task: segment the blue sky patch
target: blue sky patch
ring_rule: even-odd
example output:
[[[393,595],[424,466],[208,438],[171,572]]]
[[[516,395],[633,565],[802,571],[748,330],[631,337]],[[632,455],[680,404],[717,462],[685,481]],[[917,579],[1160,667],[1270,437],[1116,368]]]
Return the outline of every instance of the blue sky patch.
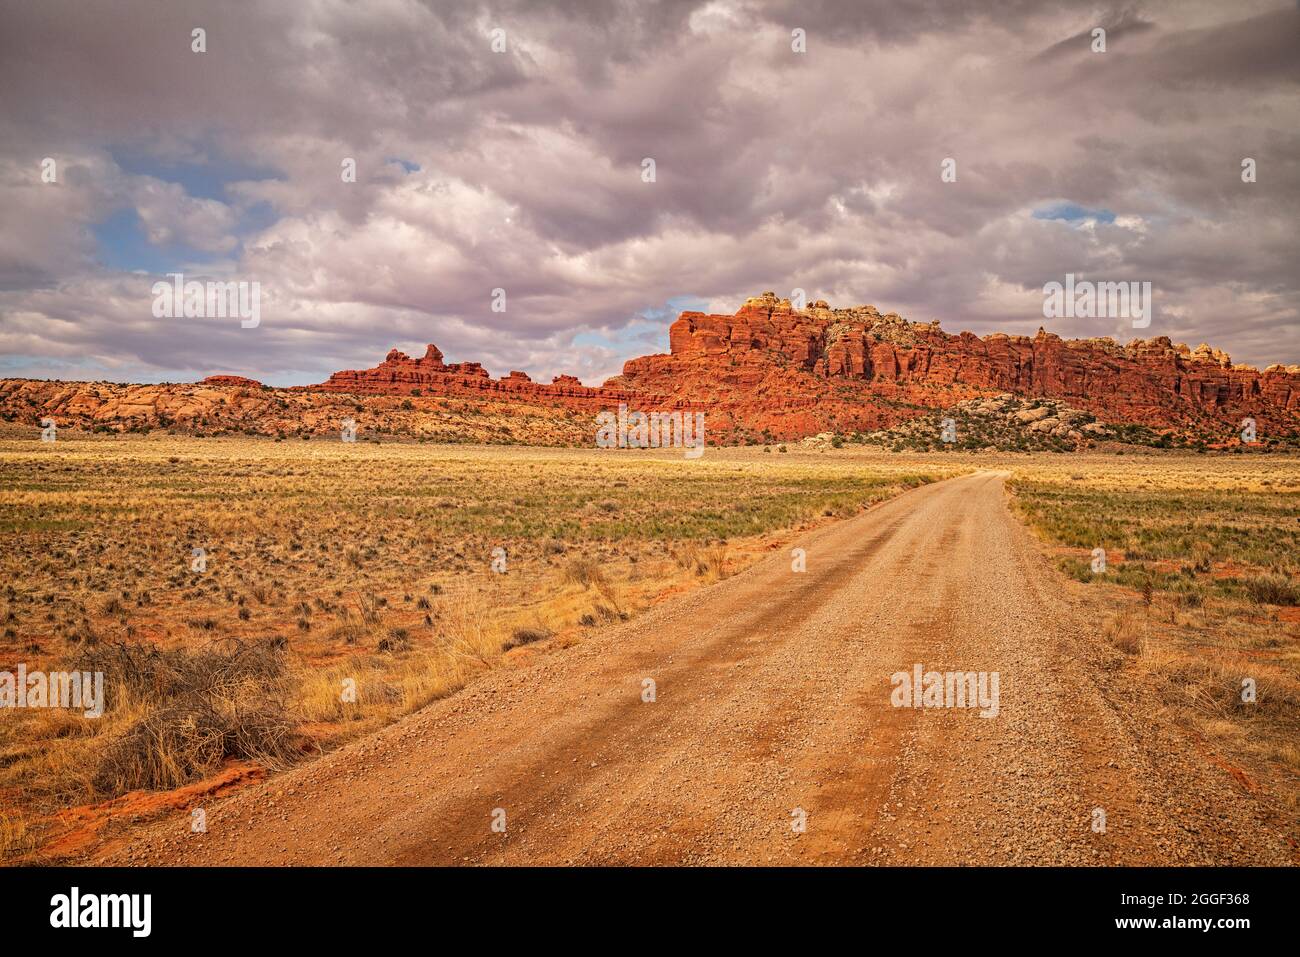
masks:
[[[202,163],[166,163],[151,157],[136,155],[113,148],[109,153],[114,162],[127,173],[134,175],[145,175],[182,186],[191,197],[231,202],[225,187],[230,183],[285,178],[273,169],[218,158]]]
[[[1061,201],[1040,206],[1032,212],[1033,218],[1045,220],[1060,220],[1075,225],[1090,220],[1109,224],[1115,220],[1115,212],[1102,208],[1091,209],[1069,201]]]
[[[666,353],[669,349],[668,326],[684,311],[707,311],[709,301],[693,296],[677,296],[669,299],[663,305],[646,308],[622,327],[609,333],[588,331],[578,333],[573,339],[573,345],[609,349],[618,354],[630,357],[645,354],[647,350]]]
[[[150,243],[136,210],[130,208],[120,209],[91,229],[97,243],[99,261],[108,268],[126,271],[144,271],[155,275],[177,270],[184,266],[238,258],[242,251],[242,239],[272,226],[279,218],[270,202],[260,201],[243,210],[233,234],[241,243],[230,251],[219,253],[203,252],[176,241],[157,245]],[[115,149],[109,152],[115,163],[128,174],[148,176],[181,186],[190,197],[219,201],[235,209],[226,190],[229,183],[284,178],[274,170],[218,158],[204,163],[171,163]]]
[[[180,243],[171,243],[159,247],[149,242],[142,222],[134,207],[117,211],[103,222],[91,227],[98,249],[98,259],[104,267],[128,272],[142,270],[151,274],[163,274],[181,269],[183,265],[197,260],[217,258],[193,249]]]

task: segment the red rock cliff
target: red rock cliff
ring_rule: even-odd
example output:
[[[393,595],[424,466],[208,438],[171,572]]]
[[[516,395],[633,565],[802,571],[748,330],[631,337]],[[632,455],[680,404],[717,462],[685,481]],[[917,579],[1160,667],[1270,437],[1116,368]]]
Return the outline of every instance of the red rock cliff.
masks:
[[[423,395],[504,399],[597,411],[615,409],[620,402],[635,403],[640,407],[672,408],[676,403],[657,394],[616,388],[583,386],[577,378],[570,375],[557,375],[550,384],[533,382],[526,373],[515,371],[500,379],[495,379],[477,362],[444,364],[442,351],[430,343],[423,357],[413,358],[395,349],[389,352],[383,363],[371,369],[335,372],[326,382],[308,388],[314,391],[382,395],[419,393]]]
[[[669,327],[670,354],[629,360],[622,376],[606,385],[647,390],[696,402],[715,410],[726,427],[785,439],[823,430],[859,430],[891,425],[925,411],[984,393],[1005,392],[1061,398],[1111,421],[1215,431],[1233,430],[1243,416],[1254,416],[1269,431],[1291,433],[1300,428],[1300,367],[1271,366],[1263,371],[1232,364],[1228,356],[1203,344],[1194,350],[1163,337],[1121,345],[1108,338],[1065,340],[1041,330],[1034,336],[947,334],[935,323],[913,323],[869,305],[835,310],[821,300],[800,311],[770,292],[747,300],[734,316],[685,312]]]

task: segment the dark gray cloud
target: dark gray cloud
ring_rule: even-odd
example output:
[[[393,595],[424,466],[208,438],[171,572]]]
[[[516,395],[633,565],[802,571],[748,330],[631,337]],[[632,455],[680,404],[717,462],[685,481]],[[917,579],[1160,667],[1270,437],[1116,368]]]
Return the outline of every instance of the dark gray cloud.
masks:
[[[0,1],[0,344],[9,373],[147,379],[242,371],[274,381],[316,381],[335,368],[373,364],[392,344],[412,351],[433,340],[453,359],[483,359],[491,370],[604,377],[666,336],[638,318],[682,296],[731,312],[750,293],[798,288],[837,304],[866,302],[959,332],[1054,330],[1064,335],[1158,335],[1218,345],[1247,363],[1300,362],[1300,276],[1294,264],[1300,218],[1300,13],[1292,2],[1148,2],[1139,4],[882,2],[446,3],[85,3]],[[1066,274],[1153,282],[1158,312],[1140,333],[1115,322],[1043,320],[1041,286]],[[150,286],[169,267],[193,276],[261,282],[262,325],[153,318]],[[125,213],[140,223],[134,243],[104,226]],[[42,158],[58,160],[59,183],[41,183]],[[207,30],[207,53],[190,51],[192,28]],[[1091,52],[1091,29],[1107,29],[1107,52]],[[1258,183],[1241,182],[1243,158],[1257,161]],[[343,158],[356,159],[357,183],[341,182]],[[791,51],[791,30],[806,31],[807,53]],[[507,290],[506,312],[491,311],[492,289]],[[957,182],[940,180],[943,159],[956,160]],[[642,182],[643,158],[656,160],[656,182]],[[506,51],[492,51],[492,30],[505,30]],[[1056,206],[1083,210],[1071,218],[1049,218]]]

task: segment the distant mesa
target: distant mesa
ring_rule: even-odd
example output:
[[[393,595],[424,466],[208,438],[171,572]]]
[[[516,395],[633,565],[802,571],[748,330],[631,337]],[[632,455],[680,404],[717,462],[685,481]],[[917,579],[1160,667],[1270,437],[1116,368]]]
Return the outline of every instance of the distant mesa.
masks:
[[[684,312],[669,328],[670,354],[633,359],[624,366],[622,385],[702,402],[740,434],[781,438],[880,429],[971,399],[1009,393],[1030,397],[1058,398],[1108,421],[1138,423],[1159,428],[1191,428],[1217,434],[1237,429],[1241,417],[1251,415],[1278,435],[1300,432],[1300,366],[1271,366],[1263,372],[1233,363],[1225,353],[1204,345],[1192,350],[1163,337],[1120,344],[1107,337],[1070,341],[1041,329],[1036,336],[948,334],[936,322],[916,323],[866,305],[833,310],[821,299],[801,310],[770,292],[746,300],[734,316]]]
[[[705,411],[710,442],[766,442],[887,430],[937,411],[973,407],[961,404],[1005,395],[1047,400],[1107,423],[1127,423],[1221,442],[1234,440],[1244,418],[1253,418],[1260,436],[1300,441],[1300,366],[1271,365],[1262,372],[1205,343],[1192,347],[1163,337],[1119,343],[1108,337],[1066,340],[1041,328],[1036,335],[945,333],[938,322],[915,323],[870,305],[834,309],[822,299],[798,309],[787,299],[766,291],[745,301],[733,316],[686,310],[668,328],[669,353],[629,359],[620,375],[591,387],[564,373],[543,384],[518,370],[494,379],[479,361],[447,363],[440,348],[430,343],[417,359],[395,348],[374,368],[338,371],[317,385],[273,389],[234,373],[209,376],[197,385],[220,393],[218,400],[195,394],[196,386],[133,386],[0,380],[0,408],[10,420],[45,412],[100,429],[176,427],[197,431],[229,429],[279,435],[291,431],[329,431],[335,413],[365,397],[402,397],[401,405],[377,403],[373,408],[389,432],[440,436],[448,409],[435,400],[458,399],[457,414],[472,406],[523,406],[551,418],[569,416],[554,441],[576,441],[587,434],[587,416],[625,404],[631,411],[692,410]],[[531,441],[521,416],[473,435]],[[1087,442],[1100,437],[1077,429]]]
[[[947,334],[936,321],[916,323],[869,305],[835,309],[820,299],[801,309],[770,291],[746,300],[733,316],[686,311],[669,327],[670,353],[631,359],[620,375],[593,389],[564,374],[543,385],[518,372],[493,380],[479,362],[445,364],[441,350],[430,343],[421,359],[393,349],[381,365],[367,370],[338,372],[313,389],[361,394],[489,395],[529,402],[561,401],[572,407],[604,409],[622,402],[641,408],[693,408],[707,411],[712,435],[743,441],[796,439],[829,431],[842,433],[888,428],[936,409],[1003,393],[1059,399],[1108,421],[1137,423],[1160,428],[1195,428],[1222,434],[1248,414],[1281,434],[1300,430],[1300,367],[1271,366],[1262,373],[1203,343],[1193,349],[1163,337],[1120,344],[1108,337],[1067,341],[1040,328],[1035,336]]]
[[[526,373],[514,371],[499,379],[493,379],[480,362],[445,363],[443,353],[433,344],[428,344],[422,357],[414,358],[396,349],[391,350],[380,365],[366,370],[347,370],[334,373],[325,382],[308,388],[312,391],[349,393],[360,395],[424,395],[450,397],[506,398],[527,402],[557,404],[571,408],[599,411],[625,403],[653,403],[666,408],[678,401],[659,394],[607,386],[585,387],[577,377],[565,374],[555,376],[550,384],[534,382]]]

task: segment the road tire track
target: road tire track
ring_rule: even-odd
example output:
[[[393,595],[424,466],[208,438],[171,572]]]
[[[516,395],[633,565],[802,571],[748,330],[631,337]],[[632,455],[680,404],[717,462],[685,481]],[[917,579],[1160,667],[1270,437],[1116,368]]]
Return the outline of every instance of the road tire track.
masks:
[[[1151,733],[1144,703],[1111,680],[1099,681],[1095,622],[1006,509],[1002,472],[983,472],[914,489],[856,517],[805,535],[807,572],[792,573],[788,552],[777,552],[734,577],[659,606],[633,621],[490,673],[459,693],[340,750],[208,806],[206,834],[190,834],[187,814],[128,831],[101,847],[96,862],[119,864],[1057,864],[1292,863],[1290,849],[1257,807],[1174,735]],[[988,719],[971,709],[893,708],[890,675],[918,663],[928,670],[1000,673],[1000,714]],[[646,677],[656,682],[656,701],[641,700]],[[1095,808],[1106,810],[1106,832],[1092,828]],[[491,828],[497,808],[505,810],[505,833]]]

